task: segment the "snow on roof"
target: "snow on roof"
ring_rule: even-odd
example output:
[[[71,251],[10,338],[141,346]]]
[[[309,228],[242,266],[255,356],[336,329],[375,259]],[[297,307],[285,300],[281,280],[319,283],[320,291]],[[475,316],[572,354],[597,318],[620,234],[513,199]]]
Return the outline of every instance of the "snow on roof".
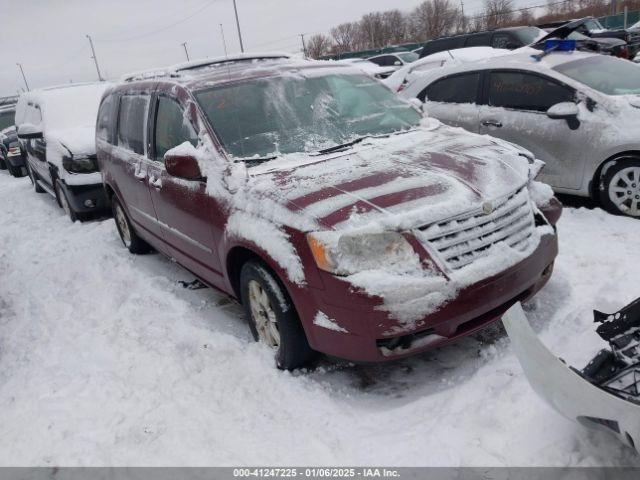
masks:
[[[264,53],[245,53],[230,55],[222,57],[205,58],[186,62],[182,62],[171,66],[139,71],[123,75],[120,79],[121,82],[126,82],[144,80],[162,77],[179,77],[187,71],[191,73],[202,69],[213,68],[224,65],[253,62],[283,60],[295,58],[292,54],[281,52],[268,52]]]
[[[100,83],[72,84],[33,90],[20,96],[17,108],[16,123],[21,123],[25,105],[29,103],[33,103],[39,106],[42,113],[44,128],[51,130],[65,129],[83,126],[95,126],[100,101],[104,91],[111,85],[105,81]]]

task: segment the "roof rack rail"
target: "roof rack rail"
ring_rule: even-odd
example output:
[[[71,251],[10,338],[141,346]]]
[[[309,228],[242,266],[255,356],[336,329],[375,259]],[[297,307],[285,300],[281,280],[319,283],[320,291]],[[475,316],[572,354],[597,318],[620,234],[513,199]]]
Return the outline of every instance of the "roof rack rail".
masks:
[[[225,56],[221,57],[207,58],[180,63],[169,67],[135,72],[122,76],[119,81],[128,82],[168,77],[171,78],[178,78],[190,71],[236,63],[284,59],[290,59],[294,58],[293,54],[281,52],[270,52],[266,53],[245,53]]]

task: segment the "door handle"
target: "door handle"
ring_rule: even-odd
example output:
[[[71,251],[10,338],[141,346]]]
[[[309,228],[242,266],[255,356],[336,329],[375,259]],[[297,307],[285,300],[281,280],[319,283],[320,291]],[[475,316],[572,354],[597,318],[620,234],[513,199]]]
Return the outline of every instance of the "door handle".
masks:
[[[152,176],[149,179],[149,184],[153,187],[157,189],[161,189],[162,187],[162,179],[158,177]]]
[[[146,179],[147,173],[147,172],[142,170],[142,166],[140,162],[135,166],[134,173],[135,178],[141,181],[145,179]]]
[[[485,120],[480,123],[484,126],[500,128],[504,125],[501,122],[492,120]]]

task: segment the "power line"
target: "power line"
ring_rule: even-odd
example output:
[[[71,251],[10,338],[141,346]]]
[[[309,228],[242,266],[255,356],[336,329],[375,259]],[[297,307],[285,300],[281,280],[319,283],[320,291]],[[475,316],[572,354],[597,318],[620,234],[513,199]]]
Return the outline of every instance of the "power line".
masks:
[[[211,0],[186,17],[160,28],[149,32],[124,38],[110,39],[98,39],[95,41],[102,43],[116,43],[139,39],[148,37],[167,30],[185,22],[190,19],[194,17],[212,5],[219,0]]]

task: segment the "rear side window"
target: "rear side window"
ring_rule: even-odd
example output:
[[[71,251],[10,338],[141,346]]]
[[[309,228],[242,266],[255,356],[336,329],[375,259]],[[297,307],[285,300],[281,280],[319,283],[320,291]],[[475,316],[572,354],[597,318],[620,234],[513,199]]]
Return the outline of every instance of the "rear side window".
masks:
[[[425,89],[418,97],[423,101],[428,101],[450,103],[467,103],[471,104],[476,103],[478,88],[480,80],[480,73],[475,73],[463,74],[445,78],[437,81]]]
[[[158,100],[155,129],[154,142],[155,160],[162,162],[165,154],[169,150],[187,141],[196,147],[198,142],[196,134],[190,122],[185,118],[183,110],[176,101],[167,97],[160,96]]]
[[[144,145],[145,141],[145,136],[147,112],[150,99],[145,95],[125,95],[121,97],[118,118],[118,124],[117,145],[132,151],[138,154],[144,155],[145,151]]]
[[[116,103],[116,97],[111,94],[103,99],[99,109],[96,127],[96,134],[97,138],[107,141],[109,143],[114,143],[115,138],[114,129],[115,122],[113,117]]]
[[[378,57],[369,60],[373,62],[380,66],[392,66],[394,65],[396,61],[400,61],[394,56],[389,55]]]
[[[544,77],[523,72],[490,72],[488,101],[491,106],[530,111],[545,112],[552,106],[561,102],[570,102],[575,100],[575,94],[573,90],[554,81]]]
[[[466,47],[481,46],[489,46],[490,42],[490,33],[481,33],[479,34],[474,34],[469,36],[466,41],[465,45]]]

